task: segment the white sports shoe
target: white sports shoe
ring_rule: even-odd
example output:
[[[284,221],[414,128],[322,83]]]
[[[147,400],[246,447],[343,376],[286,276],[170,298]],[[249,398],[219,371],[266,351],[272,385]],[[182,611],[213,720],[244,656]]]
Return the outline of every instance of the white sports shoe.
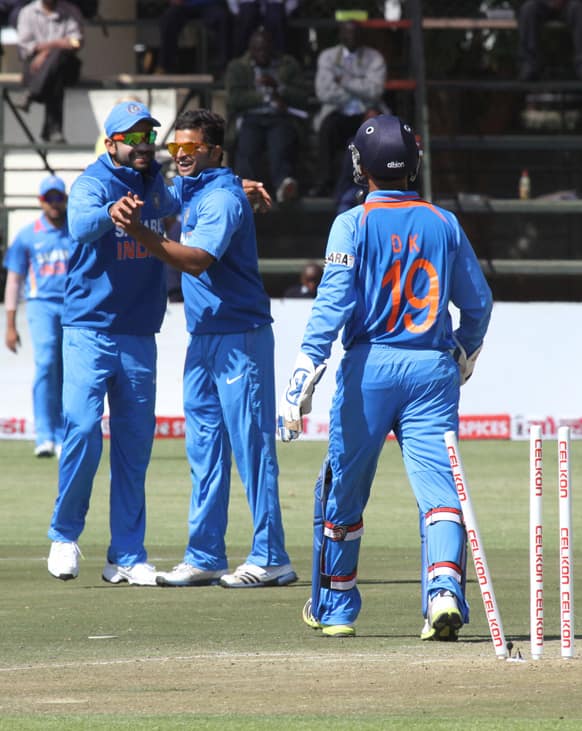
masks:
[[[68,580],[76,578],[79,572],[79,563],[78,558],[81,553],[78,545],[74,542],[65,542],[56,541],[52,542],[48,559],[48,572],[60,580]]]
[[[104,567],[102,577],[104,581],[114,584],[119,584],[125,582],[135,585],[144,586],[155,586],[157,573],[155,567],[145,562],[135,564],[132,566],[122,566],[107,562]]]
[[[429,600],[428,613],[421,635],[421,640],[448,641],[456,641],[458,638],[458,632],[463,624],[462,616],[456,598],[452,592],[445,590],[441,590]]]
[[[39,458],[52,457],[55,455],[55,444],[51,441],[47,440],[36,446],[34,451],[34,455]]]
[[[226,569],[213,571],[211,570],[203,570],[185,562],[182,562],[174,567],[170,572],[158,572],[156,579],[156,583],[161,586],[173,586],[177,587],[190,586],[201,586],[217,584],[222,576],[227,573]]]
[[[297,581],[298,577],[290,564],[279,566],[261,567],[248,563],[240,565],[232,574],[224,574],[220,579],[220,585],[226,588],[255,588],[273,586],[283,586]]]

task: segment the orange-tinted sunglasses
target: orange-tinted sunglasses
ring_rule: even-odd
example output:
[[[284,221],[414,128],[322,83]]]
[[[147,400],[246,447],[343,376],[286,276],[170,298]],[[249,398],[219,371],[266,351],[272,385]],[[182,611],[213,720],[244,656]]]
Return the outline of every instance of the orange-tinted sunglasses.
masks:
[[[211,149],[216,146],[203,142],[185,142],[181,143],[171,142],[166,145],[169,153],[172,157],[176,157],[180,148],[186,156],[194,155],[203,148]]]

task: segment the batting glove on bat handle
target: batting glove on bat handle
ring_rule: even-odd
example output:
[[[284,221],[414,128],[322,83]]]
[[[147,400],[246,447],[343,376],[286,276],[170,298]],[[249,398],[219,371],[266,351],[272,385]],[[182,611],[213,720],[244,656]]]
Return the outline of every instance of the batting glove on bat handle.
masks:
[[[319,381],[327,367],[326,362],[316,367],[308,356],[300,352],[297,358],[293,372],[282,398],[279,410],[278,423],[279,434],[282,441],[287,442],[297,439],[303,430],[302,416],[311,412],[312,404],[312,398],[315,386]]]

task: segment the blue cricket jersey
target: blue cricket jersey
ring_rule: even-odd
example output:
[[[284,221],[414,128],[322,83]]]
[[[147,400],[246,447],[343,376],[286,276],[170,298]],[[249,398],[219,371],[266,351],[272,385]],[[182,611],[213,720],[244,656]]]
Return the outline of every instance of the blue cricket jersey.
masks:
[[[195,334],[211,334],[244,332],[271,323],[270,302],[259,273],[256,235],[253,213],[239,180],[229,168],[207,168],[195,177],[176,178],[174,182],[178,196],[182,202],[182,244],[202,249],[217,259],[199,278],[188,274],[181,275],[188,332]]]
[[[179,211],[179,203],[164,181],[158,164],[153,162],[148,174],[143,174],[128,167],[114,165],[108,153],[104,153],[78,177],[72,186],[68,204],[68,222],[73,242],[66,283],[63,325],[96,329],[118,334],[149,335],[159,331],[166,307],[165,265],[121,229],[115,227],[108,213],[110,206],[129,192],[137,194],[145,203],[141,215],[143,224],[161,234],[165,233],[163,219]]]
[[[449,301],[460,309],[460,325],[455,334],[469,355],[481,344],[488,326],[492,307],[491,292],[467,237],[453,214],[420,198],[417,193],[405,191],[378,191],[368,194],[364,203],[339,215],[332,225],[326,249],[326,265],[301,348],[317,366],[329,357],[332,344],[343,326],[343,342],[345,349],[357,343],[382,344],[401,348],[447,350],[454,347]]]
[[[36,220],[19,231],[11,245],[5,253],[4,262],[5,268],[25,278],[25,296],[27,300],[49,300],[57,302],[63,301],[67,268],[71,244],[71,240],[66,222],[59,228],[54,226],[44,214]]]

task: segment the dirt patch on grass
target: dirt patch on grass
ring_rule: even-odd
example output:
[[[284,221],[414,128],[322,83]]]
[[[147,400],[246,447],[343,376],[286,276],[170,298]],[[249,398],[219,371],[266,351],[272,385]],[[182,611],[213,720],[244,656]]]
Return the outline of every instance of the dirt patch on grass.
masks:
[[[353,640],[338,641],[332,651],[307,653],[207,654],[178,657],[158,657],[77,663],[57,663],[0,670],[0,712],[4,714],[35,713],[68,713],[97,714],[116,710],[135,715],[187,713],[259,715],[267,713],[319,715],[360,714],[420,717],[505,717],[569,719],[582,718],[579,700],[582,666],[578,660],[545,659],[538,662],[510,663],[462,646],[421,646],[418,652],[357,654]]]

